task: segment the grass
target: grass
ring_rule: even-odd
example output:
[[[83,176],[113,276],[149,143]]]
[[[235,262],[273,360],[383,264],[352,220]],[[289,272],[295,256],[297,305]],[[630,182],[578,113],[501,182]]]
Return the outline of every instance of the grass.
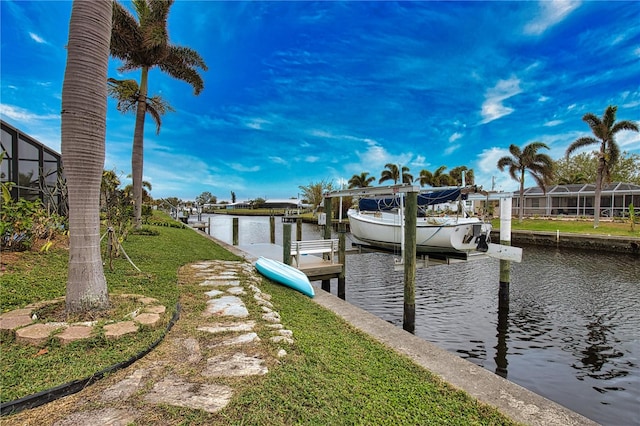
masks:
[[[292,329],[296,342],[296,351],[290,355],[293,359],[272,372],[261,381],[246,387],[228,408],[211,420],[212,424],[238,424],[238,418],[245,424],[273,425],[292,424],[308,424],[312,425],[337,424],[393,425],[402,424],[513,424],[495,410],[471,398],[468,394],[454,389],[427,371],[368,337],[334,315],[304,297],[281,286],[266,283],[262,289],[271,294],[286,327]]]
[[[6,402],[74,380],[85,378],[98,371],[129,358],[143,350],[162,335],[164,327],[157,329],[143,329],[133,337],[125,337],[115,340],[108,340],[102,335],[63,346],[52,339],[43,347],[38,348],[14,343],[13,337],[4,335],[0,344],[2,363],[0,367],[1,401]],[[123,258],[114,259],[114,271],[104,268],[110,294],[134,293],[156,298],[167,307],[166,323],[172,314],[178,301],[177,272],[181,265],[198,260],[216,258],[233,260],[238,258],[190,229],[167,227],[158,227],[158,236],[130,235],[123,245],[127,253],[142,272],[138,272]],[[68,251],[62,246],[45,252],[25,252],[12,256],[1,276],[0,297],[3,313],[31,303],[45,301],[64,296],[67,274]],[[9,256],[3,253],[3,265]],[[46,349],[46,354],[42,356],[42,349]]]
[[[274,307],[281,315],[283,325],[294,332],[295,344],[283,360],[271,362],[268,375],[229,381],[234,388],[234,395],[229,406],[216,414],[167,406],[147,406],[133,396],[137,408],[144,411],[139,424],[173,424],[214,425],[241,424],[270,425],[301,424],[495,424],[514,424],[496,410],[478,402],[465,393],[454,389],[430,373],[354,328],[330,312],[300,294],[263,279],[262,290],[271,294]],[[171,336],[204,338],[196,329],[206,302],[201,288],[179,266],[198,260],[238,258],[194,231],[160,226],[149,226],[158,236],[131,235],[123,245],[126,251],[143,273],[138,273],[123,259],[116,259],[113,272],[105,271],[111,293],[139,293],[157,298],[172,309],[179,297],[183,308],[181,318],[171,332]],[[2,339],[2,401],[10,400],[76,379],[83,378],[100,369],[125,359],[139,351],[160,335],[162,331],[144,330],[132,337],[109,342],[101,337],[63,347],[50,340],[43,349],[19,345],[10,339]],[[64,295],[66,261],[64,248],[55,248],[49,253],[23,253],[2,275],[3,310],[21,307],[34,301]],[[168,344],[160,346],[136,364],[183,358],[185,353]],[[165,368],[180,370],[195,382],[202,379],[197,369],[170,362]],[[105,385],[102,381],[85,390],[81,398],[91,402],[90,392],[98,393]],[[245,302],[258,318],[260,310],[250,296]],[[49,406],[34,410],[45,417],[56,411]],[[4,304],[6,294],[11,296],[10,304]],[[29,412],[18,414],[19,418],[29,417]],[[264,345],[269,345],[267,336],[263,336]]]
[[[593,219],[581,220],[574,220],[543,218],[539,219],[524,219],[521,223],[515,217],[511,222],[512,230],[519,230],[549,232],[572,233],[582,234],[601,235],[636,237],[640,238],[640,225],[636,225],[634,231],[631,230],[631,225],[628,221],[624,222],[614,221],[600,221],[598,229],[593,227]],[[493,230],[498,230],[500,226],[500,220],[495,218],[492,222]]]

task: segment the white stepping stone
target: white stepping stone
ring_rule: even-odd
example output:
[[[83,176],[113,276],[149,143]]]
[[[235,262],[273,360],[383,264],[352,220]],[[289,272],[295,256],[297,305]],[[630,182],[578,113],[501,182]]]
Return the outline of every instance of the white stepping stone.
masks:
[[[242,335],[227,339],[219,343],[213,344],[208,346],[208,348],[213,348],[223,346],[230,346],[247,344],[257,342],[261,340],[255,332],[243,334]]]
[[[250,321],[231,325],[220,324],[216,324],[211,326],[201,326],[197,328],[197,330],[214,334],[228,332],[245,332],[253,330],[255,323],[254,321]]]
[[[271,341],[275,343],[285,343],[292,344],[294,343],[293,339],[290,338],[285,336],[274,336],[270,338],[270,342]]]
[[[241,299],[236,296],[223,296],[216,299],[210,299],[207,303],[207,307],[203,313],[204,317],[211,316],[231,316],[241,318],[249,316],[249,312]]]
[[[264,320],[273,323],[279,323],[281,318],[280,319],[280,315],[277,312],[273,311],[275,312],[271,312],[263,314],[262,317]]]
[[[242,295],[246,294],[245,290],[241,287],[231,287],[226,290],[228,294],[229,293],[235,295]]]
[[[242,353],[238,353],[231,355],[220,355],[207,360],[207,365],[202,374],[207,377],[234,377],[256,375],[263,375],[268,372],[268,368],[264,365],[264,361],[257,357],[252,357]]]
[[[237,280],[230,280],[226,278],[224,279],[208,279],[201,283],[200,282],[200,286],[239,286],[241,281]]]
[[[233,394],[233,389],[227,385],[193,383],[187,382],[177,377],[170,376],[159,382],[154,385],[152,391],[143,397],[145,401],[157,404],[165,404],[203,410],[211,413],[215,413],[225,407],[229,402]]]
[[[224,291],[223,291],[215,289],[204,293],[210,298],[214,298],[224,294]]]

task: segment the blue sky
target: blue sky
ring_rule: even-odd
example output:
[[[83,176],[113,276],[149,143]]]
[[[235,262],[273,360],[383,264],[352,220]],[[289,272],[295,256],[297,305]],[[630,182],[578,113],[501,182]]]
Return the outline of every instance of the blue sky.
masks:
[[[497,158],[507,154],[510,143],[522,146],[537,140],[549,144],[552,158],[562,158],[569,143],[591,132],[581,118],[587,111],[601,116],[607,105],[618,105],[618,119],[640,121],[640,2],[572,2],[564,1],[480,2],[226,2],[177,0],[169,15],[169,36],[174,44],[192,47],[200,53],[210,69],[203,74],[205,88],[197,98],[188,84],[170,79],[155,68],[150,74],[150,94],[160,94],[177,110],[164,116],[160,136],[148,116],[145,135],[144,179],[153,185],[153,198],[174,196],[188,201],[206,190],[226,201],[233,190],[239,199],[296,197],[300,186],[325,180],[338,185],[364,171],[378,178],[386,163],[405,164],[416,178],[422,169],[463,166],[474,169],[477,183],[490,190],[495,177],[495,189],[514,191],[518,184],[496,169]],[[60,111],[71,1],[0,1],[0,117],[54,149],[60,152]],[[109,101],[105,169],[115,170],[128,184],[134,116],[120,114]],[[623,131],[616,139],[624,151],[640,154],[640,135]],[[139,72],[118,74],[119,61],[111,59],[110,77],[139,79]]]

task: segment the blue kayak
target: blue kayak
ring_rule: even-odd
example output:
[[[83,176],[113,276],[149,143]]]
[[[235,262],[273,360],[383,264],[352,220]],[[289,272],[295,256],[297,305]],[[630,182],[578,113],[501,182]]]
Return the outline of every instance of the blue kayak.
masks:
[[[315,296],[314,290],[307,276],[299,270],[293,267],[278,261],[262,257],[260,257],[255,264],[256,269],[264,276],[274,281],[296,290],[312,298]]]

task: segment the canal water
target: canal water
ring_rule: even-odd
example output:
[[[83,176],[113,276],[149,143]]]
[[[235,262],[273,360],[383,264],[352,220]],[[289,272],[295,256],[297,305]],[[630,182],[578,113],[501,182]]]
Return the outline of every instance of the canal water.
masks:
[[[416,270],[416,335],[587,417],[604,425],[640,425],[640,258],[621,254],[582,251],[525,245],[522,263],[511,265],[510,303],[507,309],[498,310],[499,261],[487,258],[448,265],[438,265]],[[402,328],[403,306],[403,271],[394,271],[394,253],[364,253],[347,256],[346,301]],[[239,217],[240,244],[269,242],[269,223],[266,217]],[[211,219],[211,234],[222,241],[231,242],[231,216],[213,215]],[[322,238],[320,230],[316,225],[303,224],[303,240]],[[281,244],[282,222],[276,217],[276,243]],[[331,291],[335,293],[337,284],[333,282]]]

